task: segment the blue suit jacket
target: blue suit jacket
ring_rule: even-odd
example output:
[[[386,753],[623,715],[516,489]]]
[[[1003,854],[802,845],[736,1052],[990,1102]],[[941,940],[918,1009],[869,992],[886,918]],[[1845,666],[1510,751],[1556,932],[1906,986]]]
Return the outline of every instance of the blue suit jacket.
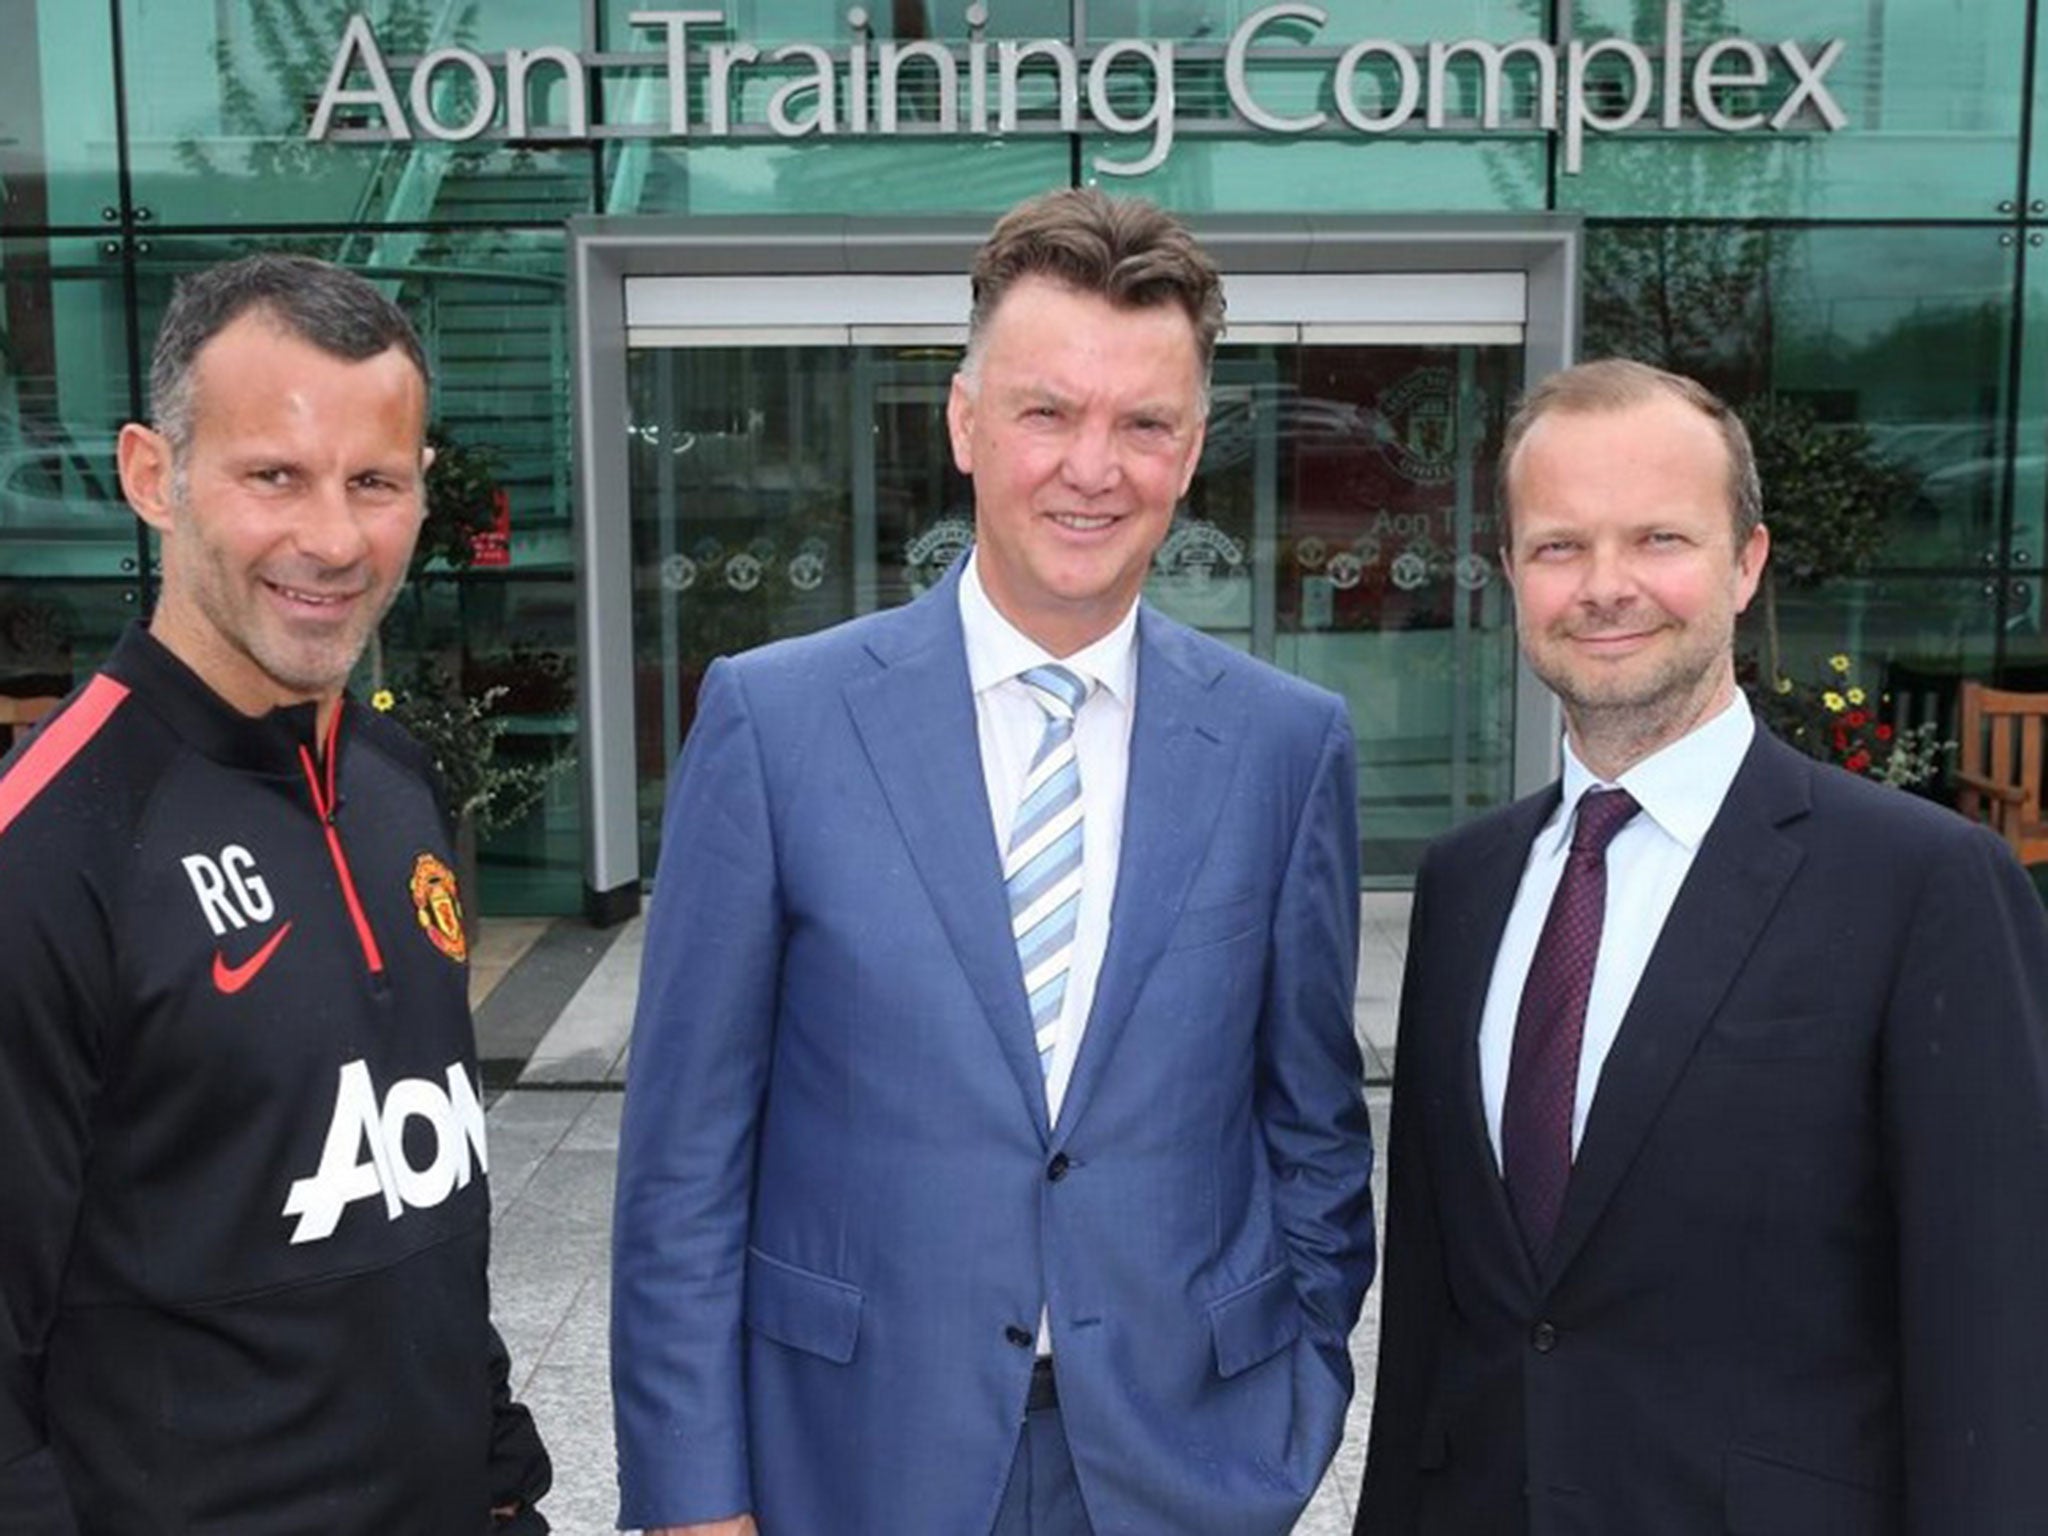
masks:
[[[953,577],[918,603],[713,665],[671,784],[629,1075],[616,1219],[613,1346],[624,1524],[682,1523],[753,1509],[766,1536],[969,1536],[990,1529],[1022,1422],[1040,1306],[1050,1307],[1065,1426],[1097,1532],[1245,1536],[1286,1531],[1337,1446],[1352,1379],[1345,1345],[1373,1271],[1369,1133],[1353,1031],[1357,888],[1353,744],[1340,701],[1143,610],[1127,811],[1111,935],[1081,1055],[1057,1127],[1049,1126],[984,786]]]

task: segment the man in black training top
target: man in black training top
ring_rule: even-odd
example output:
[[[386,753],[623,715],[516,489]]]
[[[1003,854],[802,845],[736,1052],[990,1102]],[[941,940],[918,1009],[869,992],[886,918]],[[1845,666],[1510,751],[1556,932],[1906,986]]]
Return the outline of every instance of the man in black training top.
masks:
[[[463,900],[427,760],[407,736],[344,696],[342,686],[402,579],[422,521],[427,377],[419,342],[399,310],[362,280],[312,259],[256,256],[186,279],[167,313],[151,370],[154,424],[123,429],[119,465],[127,499],[161,537],[164,588],[155,615],[11,757],[0,786],[0,1518],[0,1532],[325,1534],[540,1532],[550,1466],[526,1411],[510,1401],[506,1355],[488,1319],[486,1142],[469,1016]]]

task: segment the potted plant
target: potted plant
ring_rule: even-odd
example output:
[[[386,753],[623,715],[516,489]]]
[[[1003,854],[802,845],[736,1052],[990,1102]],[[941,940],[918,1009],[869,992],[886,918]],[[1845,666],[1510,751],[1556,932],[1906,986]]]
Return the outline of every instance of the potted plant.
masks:
[[[497,684],[469,694],[446,672],[424,658],[395,686],[376,689],[370,703],[405,728],[431,755],[456,832],[457,880],[472,922],[478,917],[477,840],[520,820],[540,801],[551,781],[570,766],[573,753],[558,747],[539,759],[512,760],[499,753],[511,719],[501,708],[508,688]]]

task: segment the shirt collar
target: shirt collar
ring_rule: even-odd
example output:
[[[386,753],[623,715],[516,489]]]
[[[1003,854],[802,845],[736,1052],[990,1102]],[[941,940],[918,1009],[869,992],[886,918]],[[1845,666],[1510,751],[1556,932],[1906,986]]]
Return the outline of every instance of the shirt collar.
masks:
[[[977,696],[1034,666],[1057,662],[1128,706],[1133,698],[1135,663],[1135,632],[1138,604],[1134,601],[1119,623],[1105,636],[1069,656],[1056,658],[1019,630],[996,609],[978,576],[978,552],[970,552],[959,583],[959,603],[970,682]]]
[[[1632,766],[1612,786],[1598,779],[1575,755],[1568,736],[1565,743],[1560,814],[1552,824],[1562,836],[1582,795],[1593,788],[1618,786],[1632,793],[1646,816],[1677,843],[1695,851],[1717,815],[1751,743],[1755,729],[1752,711],[1739,687],[1730,703],[1708,721]]]
[[[136,619],[124,631],[103,670],[132,689],[189,744],[209,758],[230,767],[302,783],[301,746],[318,756],[322,750],[316,731],[317,707],[311,703],[280,706],[256,716],[242,714],[151,632],[145,621]],[[334,744],[352,735],[357,717],[348,712]],[[352,707],[344,695],[341,708],[347,713]]]

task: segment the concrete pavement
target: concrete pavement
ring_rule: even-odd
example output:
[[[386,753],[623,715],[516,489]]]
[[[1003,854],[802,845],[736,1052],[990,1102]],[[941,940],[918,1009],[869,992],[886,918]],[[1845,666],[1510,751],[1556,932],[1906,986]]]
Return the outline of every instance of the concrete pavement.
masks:
[[[488,1087],[496,1093],[487,1116],[495,1219],[493,1289],[496,1318],[511,1353],[517,1390],[533,1411],[554,1457],[557,1481],[544,1509],[562,1536],[601,1536],[611,1530],[615,1509],[614,1457],[606,1357],[609,1321],[609,1226],[628,1042],[643,936],[640,920],[603,933],[575,923],[494,919],[484,925],[473,964],[473,993]],[[1404,893],[1367,893],[1356,1017],[1378,1141],[1382,1147],[1409,899]],[[1378,1322],[1377,1285],[1351,1345],[1361,1380],[1343,1446],[1295,1536],[1348,1536],[1362,1463]],[[1383,1208],[1383,1167],[1375,1180]]]

